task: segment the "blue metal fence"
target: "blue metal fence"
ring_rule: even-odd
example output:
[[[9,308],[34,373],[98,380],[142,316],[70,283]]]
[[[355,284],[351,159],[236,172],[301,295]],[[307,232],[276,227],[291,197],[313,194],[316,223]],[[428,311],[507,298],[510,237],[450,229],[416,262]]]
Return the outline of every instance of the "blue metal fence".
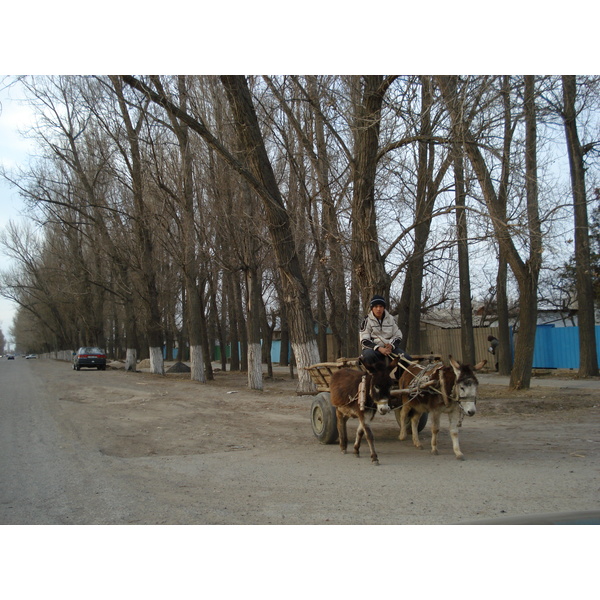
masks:
[[[566,327],[538,326],[535,339],[533,363],[533,368],[568,369],[579,369],[579,334],[578,327]],[[597,352],[600,360],[600,326],[596,326],[596,342]]]

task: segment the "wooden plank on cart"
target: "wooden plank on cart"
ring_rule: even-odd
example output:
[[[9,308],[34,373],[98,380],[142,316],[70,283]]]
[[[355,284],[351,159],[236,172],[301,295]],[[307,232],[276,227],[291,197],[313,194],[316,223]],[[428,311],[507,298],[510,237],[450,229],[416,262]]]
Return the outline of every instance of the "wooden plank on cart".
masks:
[[[329,391],[331,377],[334,372],[344,368],[354,368],[362,370],[362,366],[357,359],[340,358],[335,362],[330,362],[318,363],[305,368],[309,373],[314,384],[316,385],[318,392]]]

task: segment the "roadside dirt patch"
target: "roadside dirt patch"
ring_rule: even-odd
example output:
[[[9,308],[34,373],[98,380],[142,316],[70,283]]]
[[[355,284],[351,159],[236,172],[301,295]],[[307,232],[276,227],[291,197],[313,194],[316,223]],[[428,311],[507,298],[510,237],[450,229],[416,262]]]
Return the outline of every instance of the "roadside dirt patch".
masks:
[[[588,410],[597,413],[600,406],[600,387],[595,391],[568,388],[568,390],[561,389],[559,380],[556,387],[532,388],[528,390],[510,390],[505,386],[486,384],[480,386],[479,393],[478,409],[488,417],[516,415],[535,415],[539,418],[567,421],[572,420],[579,421]]]
[[[81,439],[96,445],[103,454],[122,457],[199,454],[224,451],[234,451],[276,444],[296,444],[306,439],[306,427],[310,428],[308,414],[311,398],[295,395],[296,382],[282,378],[266,380],[264,392],[248,390],[246,386],[246,374],[216,372],[214,381],[203,384],[190,381],[189,374],[168,374],[162,377],[145,373],[127,373],[110,369],[105,372],[81,372],[78,380],[62,381],[59,401],[82,432]],[[302,420],[304,429],[296,426]]]
[[[190,381],[189,374],[175,373],[158,376],[142,372],[131,373],[109,368],[106,372],[82,371],[69,378],[60,377],[59,403],[68,411],[69,419],[76,423],[82,439],[97,446],[103,454],[125,458],[142,456],[203,454],[223,451],[232,452],[253,448],[288,447],[315,443],[310,424],[309,411],[312,397],[296,395],[297,381],[281,376],[264,380],[264,391],[249,390],[245,373],[216,371],[214,380],[204,384]],[[600,391],[552,388],[532,388],[528,390],[512,391],[505,386],[482,384],[477,416],[493,420],[516,417],[535,417],[536,422],[576,422],[597,421],[600,410]],[[397,435],[395,420],[389,418],[383,433],[385,437]]]

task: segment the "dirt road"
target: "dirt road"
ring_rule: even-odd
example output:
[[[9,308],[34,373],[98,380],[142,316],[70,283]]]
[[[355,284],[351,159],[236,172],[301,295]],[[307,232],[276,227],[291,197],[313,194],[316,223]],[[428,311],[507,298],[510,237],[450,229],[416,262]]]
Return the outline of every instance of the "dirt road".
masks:
[[[201,524],[453,524],[500,517],[569,511],[587,511],[600,509],[600,381],[580,389],[570,380],[553,380],[552,385],[517,393],[483,375],[477,414],[463,423],[460,442],[466,461],[456,461],[443,416],[439,457],[397,440],[398,428],[394,416],[376,417],[372,425],[381,466],[371,466],[366,445],[361,458],[341,454],[337,445],[320,445],[313,436],[309,419],[310,398],[295,395],[295,382],[283,374],[265,382],[264,392],[248,391],[244,374],[216,372],[214,381],[204,385],[190,381],[187,375],[156,376],[145,373],[126,373],[118,369],[73,371],[67,362],[18,359],[0,364],[4,403],[11,397],[30,411],[3,418],[4,430],[25,429],[36,420],[38,450],[35,460],[9,455],[16,442],[3,432],[0,523]],[[33,500],[27,497],[52,465],[63,465],[54,472],[54,483],[46,482]],[[427,428],[421,435],[427,449],[431,437]],[[13,452],[28,453],[27,443]]]

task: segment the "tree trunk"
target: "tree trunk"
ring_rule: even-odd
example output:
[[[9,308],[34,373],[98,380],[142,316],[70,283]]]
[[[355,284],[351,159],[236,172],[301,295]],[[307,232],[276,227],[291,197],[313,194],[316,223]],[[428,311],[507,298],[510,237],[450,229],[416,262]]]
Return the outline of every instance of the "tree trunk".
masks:
[[[461,324],[461,346],[463,363],[474,365],[476,361],[472,314],[469,258],[468,245],[468,232],[465,205],[466,207],[465,197],[466,198],[462,149],[457,143],[454,148],[455,152],[454,166],[457,237],[457,245],[459,276],[459,289]]]
[[[499,367],[499,373],[509,377],[513,366],[512,347],[510,333],[507,284],[508,272],[508,262],[505,247],[499,245],[498,262],[498,269],[496,281],[496,299],[498,322],[498,332],[499,346],[495,357]],[[513,134],[512,111],[510,93],[510,76],[503,76],[502,90],[504,113],[504,126],[502,168],[498,197],[498,212],[502,220],[506,222],[507,198],[511,173],[510,156],[510,150]]]
[[[262,356],[262,351],[260,343],[248,343],[248,389],[263,390]]]
[[[246,282],[247,306],[248,368],[248,387],[251,389],[263,390],[262,364],[262,353],[260,335],[260,300],[261,289],[260,279],[257,267],[248,267],[245,273]]]
[[[319,186],[320,196],[322,203],[322,215],[323,235],[327,250],[327,256],[322,257],[327,275],[325,283],[331,307],[329,320],[334,338],[334,354],[336,358],[349,356],[348,335],[348,315],[342,246],[342,241],[335,204],[331,191],[329,179],[330,166],[329,155],[325,134],[325,126],[320,108],[320,101],[315,77],[309,77],[309,87],[312,100],[318,108],[314,113],[316,146],[317,152],[315,164]]]
[[[409,262],[406,269],[406,274],[400,298],[397,309],[398,311],[398,326],[403,335],[403,339],[407,339],[409,332],[409,316],[412,291],[412,278],[410,274],[410,262]],[[409,347],[407,345],[406,350],[410,352]]]
[[[162,347],[155,347],[149,346],[150,370],[153,375],[154,374],[164,375],[164,365],[163,352]]]
[[[362,308],[360,304],[360,293],[359,286],[356,279],[356,276],[353,269],[351,273],[351,281],[349,307],[348,331],[349,333],[349,356],[358,356],[361,351],[359,341],[359,325],[361,321],[362,313]]]
[[[325,286],[323,269],[318,267],[317,282],[317,307],[316,311],[317,327],[317,344],[318,344],[320,360],[323,362],[327,361],[327,317],[325,307]]]
[[[409,264],[408,275],[410,279],[410,297],[408,315],[408,330],[405,345],[412,353],[421,354],[420,330],[423,278],[426,246],[430,231],[434,199],[431,188],[432,179],[431,170],[433,146],[428,140],[431,136],[431,117],[430,113],[432,104],[431,82],[429,76],[422,76],[421,81],[421,100],[420,133],[421,139],[418,143],[417,183],[414,238],[414,248]]]
[[[529,259],[524,266],[521,274],[516,277],[519,283],[520,301],[519,337],[515,350],[515,359],[511,375],[510,385],[515,389],[529,388],[532,368],[535,337],[537,325],[537,296],[542,247],[541,240],[541,229],[538,211],[537,137],[537,129],[535,99],[535,81],[533,76],[525,76],[524,106],[525,110],[525,156],[526,174],[527,218],[529,230],[530,248]]]
[[[207,328],[205,310],[205,306],[203,298],[202,289],[199,287],[200,309],[199,315],[200,317],[200,333],[201,345],[203,352],[204,371],[206,379],[211,381],[214,380],[214,376],[212,366],[212,353],[211,355],[212,350],[207,333]]]
[[[218,333],[218,337],[220,352],[221,371],[226,371],[227,362],[225,353],[227,336],[225,331],[226,327],[226,319],[225,317],[228,313],[229,299],[225,297],[225,293],[222,294],[221,313],[217,306],[217,299],[213,284],[211,285],[210,303],[211,305],[212,319],[216,324]],[[225,282],[223,277],[222,279],[223,291],[225,290]]]
[[[598,376],[598,360],[596,346],[593,283],[590,256],[590,249],[584,162],[582,148],[578,136],[575,105],[576,97],[576,76],[562,76],[564,107],[564,122],[569,160],[573,200],[575,228],[575,263],[578,306],[578,319],[580,362],[578,376],[583,377]]]
[[[197,283],[199,270],[196,249],[193,172],[193,156],[190,146],[188,126],[170,114],[173,128],[179,144],[183,187],[180,200],[183,253],[183,271],[185,290],[187,299],[185,315],[187,323],[189,347],[202,347],[203,340],[202,331],[202,304],[200,296],[201,292]],[[194,355],[194,364],[190,375],[191,379],[203,383],[207,382],[205,363],[202,353]],[[182,107],[187,111],[188,99],[188,93],[185,76],[178,76],[178,92]]]
[[[272,380],[274,375],[271,354],[272,356],[272,348],[273,328],[269,323],[265,304],[261,294],[258,299],[260,303],[260,323],[262,351],[262,363],[267,365],[267,377]]]
[[[200,322],[201,318],[202,305],[200,297],[200,292],[192,273],[186,273],[185,276],[188,301],[186,315],[188,324],[189,334],[190,357],[192,364],[190,379],[204,383],[207,381],[204,357],[202,352],[197,351],[198,348],[202,349],[203,336]]]
[[[176,340],[178,351],[178,360],[182,362],[186,362],[190,360],[189,352],[188,333],[188,327],[184,318],[181,328],[176,332]],[[182,286],[181,295],[182,293],[181,302],[181,310],[183,315],[187,315],[188,305],[187,295],[184,281]]]
[[[137,368],[137,350],[134,348],[126,348],[125,372],[136,372]]]
[[[133,295],[131,292],[132,284],[130,280],[129,264],[119,261],[115,265],[121,280],[122,287],[130,291],[125,293],[123,303],[125,316],[124,320],[126,351],[126,356],[125,371],[136,372],[137,368],[138,350],[139,345],[136,312]]]
[[[289,366],[290,360],[290,354],[289,347],[290,343],[289,338],[289,331],[285,309],[285,307],[280,301],[280,355],[279,362],[280,366]],[[282,296],[277,285],[278,297]]]
[[[512,346],[510,333],[507,284],[508,270],[508,264],[502,247],[499,253],[498,266],[498,270],[496,282],[496,290],[499,346],[496,351],[496,357],[499,367],[499,374],[509,377],[513,366]]]
[[[353,189],[351,221],[352,225],[352,265],[362,296],[362,303],[365,310],[372,295],[379,294],[388,297],[391,280],[380,252],[375,209],[375,182],[379,144],[379,138],[383,98],[389,84],[382,76],[369,75],[353,78],[356,84],[361,85],[360,100],[356,108],[354,123],[354,138],[355,146],[353,170]]]
[[[224,274],[224,286],[227,291],[230,329],[229,337],[230,345],[230,371],[241,371],[241,365],[239,349],[240,345],[240,332],[242,329],[239,322],[242,317],[240,313],[241,307],[239,300],[239,284],[237,276],[229,271]],[[226,353],[226,347],[221,350]]]
[[[202,383],[206,383],[205,368],[204,363],[203,350],[201,345],[191,345],[190,348],[191,379]]]
[[[143,173],[139,140],[139,121],[135,126],[131,120],[127,103],[123,94],[122,82],[119,77],[110,77],[117,99],[127,134],[127,138],[130,152],[126,158],[130,168],[133,201],[135,218],[133,220],[136,239],[138,247],[141,268],[139,273],[141,298],[145,306],[145,329],[149,348],[152,373],[163,374],[164,370],[162,349],[163,339],[163,334],[154,259],[154,247],[151,232],[148,226],[148,209],[144,201],[144,194]]]
[[[291,338],[298,366],[299,379],[298,392],[312,393],[316,389],[308,373],[304,368],[319,361],[318,350],[314,331],[309,291],[304,280],[295,246],[288,213],[285,208],[264,144],[246,80],[241,76],[221,76],[234,117],[234,124],[240,143],[240,147],[244,149],[244,161],[254,178],[250,183],[262,199],[272,244],[281,270],[281,278],[285,302],[290,325]]]

